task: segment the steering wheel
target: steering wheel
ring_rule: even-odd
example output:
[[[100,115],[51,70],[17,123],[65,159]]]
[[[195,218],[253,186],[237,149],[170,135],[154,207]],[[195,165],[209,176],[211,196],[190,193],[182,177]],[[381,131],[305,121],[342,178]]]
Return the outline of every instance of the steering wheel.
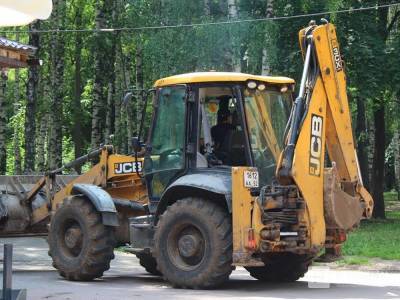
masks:
[[[177,156],[181,157],[183,152],[183,149],[178,148],[174,148],[172,149],[168,149],[162,152],[160,155],[159,163],[160,167],[164,165],[164,164],[168,162],[168,158],[171,156]]]

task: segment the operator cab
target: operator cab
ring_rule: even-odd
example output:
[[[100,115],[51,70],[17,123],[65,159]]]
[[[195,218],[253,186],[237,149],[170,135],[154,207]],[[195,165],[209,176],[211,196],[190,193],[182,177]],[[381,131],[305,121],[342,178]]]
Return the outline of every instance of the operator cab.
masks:
[[[230,87],[209,87],[199,88],[199,103],[200,109],[198,142],[196,167],[200,168],[204,168],[221,165],[230,166],[242,166],[247,164],[246,157],[245,146],[246,142],[244,132],[243,123],[241,119],[240,107],[238,105],[238,101]]]
[[[275,170],[283,145],[286,126],[290,112],[294,82],[291,78],[258,76],[238,73],[228,73],[208,72],[178,75],[158,80],[155,84],[155,96],[153,102],[153,119],[147,142],[147,149],[144,162],[144,171],[149,193],[150,202],[156,204],[168,186],[184,175],[205,172],[221,172],[230,173],[233,166],[257,166],[260,177],[260,185],[273,180]]]

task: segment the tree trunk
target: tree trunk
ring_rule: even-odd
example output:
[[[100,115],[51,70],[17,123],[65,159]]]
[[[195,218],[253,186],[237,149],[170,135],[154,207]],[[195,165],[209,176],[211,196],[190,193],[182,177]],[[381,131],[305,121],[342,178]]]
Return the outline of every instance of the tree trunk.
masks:
[[[92,149],[98,148],[103,141],[102,131],[104,115],[103,114],[104,109],[104,105],[106,101],[103,94],[103,78],[104,74],[102,73],[103,53],[103,49],[102,45],[104,41],[100,32],[95,33],[96,49],[94,56],[94,70],[95,74],[94,79],[92,113],[91,140],[91,145]],[[96,29],[103,28],[105,23],[104,17],[103,6],[103,1],[97,1],[96,6],[96,17],[95,21],[96,25]]]
[[[229,34],[230,38],[230,43],[227,43],[224,50],[225,52],[225,69],[229,71],[230,70],[235,72],[239,72],[241,71],[241,67],[240,58],[237,58],[235,54],[234,47],[235,44],[234,39],[235,34],[231,31],[237,27],[235,26],[229,26],[230,30]],[[228,19],[230,20],[234,20],[238,18],[238,6],[237,4],[238,0],[229,0],[227,1],[228,7]]]
[[[73,124],[72,133],[72,137],[74,145],[74,149],[75,159],[83,155],[83,151],[84,141],[82,131],[81,121],[82,115],[81,97],[82,91],[82,81],[81,72],[83,39],[80,31],[75,34],[74,65],[75,66],[74,73],[73,97],[72,114]],[[83,4],[79,1],[76,8],[75,25],[76,28],[82,28],[82,11],[79,6]],[[75,171],[79,174],[81,174],[81,165],[75,166]]]
[[[45,153],[47,137],[48,127],[48,121],[49,119],[47,114],[46,114],[41,117],[40,122],[40,126],[37,141],[37,168],[38,172],[44,172],[46,169]]]
[[[134,122],[133,117],[134,117],[133,110],[133,105],[132,101],[131,101],[126,104],[125,112],[124,110],[122,113],[125,117],[126,127],[127,128],[126,135],[124,138],[124,153],[127,154],[130,152],[131,139],[133,135]],[[126,65],[124,66],[125,74],[125,78],[127,86],[128,88],[131,84],[131,80],[129,71],[126,67]],[[125,58],[124,61],[126,61]]]
[[[229,19],[233,19],[237,18],[238,12],[237,7],[236,0],[229,0],[227,1],[228,5],[228,15]]]
[[[131,101],[125,104],[127,105],[124,108],[121,104],[119,107],[119,114],[120,124],[123,128],[120,127],[121,131],[120,139],[121,143],[121,153],[125,154],[129,153],[129,146],[131,143],[131,138],[133,135],[133,122],[132,103]],[[124,89],[124,93],[131,86],[131,82],[129,66],[127,63],[127,59],[124,53],[122,48],[122,44],[120,43],[119,51],[120,59],[120,64]],[[122,97],[125,95],[123,93]]]
[[[143,70],[143,58],[142,56],[143,50],[141,46],[142,45],[138,45],[136,49],[136,87],[138,90],[136,100],[137,100],[136,107],[136,136],[140,136],[139,135],[140,124],[142,116],[141,111],[142,113],[143,97],[144,93]]]
[[[50,108],[51,108],[50,120],[51,128],[50,126],[49,156],[49,166],[51,170],[62,166],[62,142],[63,134],[62,130],[63,120],[63,107],[64,89],[63,85],[64,65],[64,35],[61,33],[53,33],[51,39],[51,73],[52,91]],[[65,17],[65,0],[55,0],[53,3],[53,14],[54,25],[58,28],[64,27]]]
[[[115,108],[114,112],[115,116],[115,129],[116,141],[117,149],[119,153],[127,153],[127,140],[128,130],[131,134],[132,123],[131,119],[127,118],[127,112],[131,107],[131,103],[129,103],[125,106],[122,105],[122,100],[130,84],[130,80],[129,71],[127,68],[125,55],[123,51],[121,42],[122,41],[118,40],[116,66],[116,85],[119,91],[116,93],[118,96],[115,100]]]
[[[372,175],[373,169],[374,151],[373,151],[375,144],[375,126],[372,118],[368,123],[368,141],[369,149],[367,157],[368,155],[368,181],[370,184],[370,191],[372,191]]]
[[[5,175],[7,167],[7,163],[6,140],[6,129],[7,125],[6,106],[6,94],[7,78],[8,80],[7,74],[5,70],[1,70],[0,87],[0,175]]]
[[[35,113],[36,115],[37,97],[37,92],[39,80],[39,66],[30,66],[28,70],[28,78],[26,92],[26,98],[25,127],[24,147],[25,151],[24,166],[24,173],[28,174],[33,172],[35,168],[35,144],[36,124]],[[39,50],[40,44],[40,39],[39,34],[33,31],[40,29],[40,21],[34,21],[29,27],[31,31],[29,34],[29,44],[38,48]]]
[[[378,107],[375,108],[374,115],[375,133],[374,137],[375,141],[374,148],[374,154],[372,174],[372,180],[371,184],[372,188],[372,194],[374,201],[374,207],[373,216],[376,218],[385,218],[385,207],[383,194],[384,190],[384,178],[385,156],[385,107],[382,99],[381,101],[377,103]]]
[[[394,133],[393,136],[394,159],[395,182],[395,185],[398,197],[398,200],[400,200],[400,135],[399,124],[397,123],[395,127]]]
[[[118,33],[112,33],[111,37],[110,37],[112,45],[110,50],[109,59],[109,66],[108,70],[109,72],[108,81],[107,102],[105,132],[105,140],[106,144],[112,143],[114,139],[111,139],[111,136],[114,136],[115,128],[115,93],[116,77],[115,73],[117,52],[120,37]],[[110,27],[119,27],[119,20],[118,18],[120,14],[120,1],[113,1],[111,8],[111,21]]]
[[[357,108],[356,125],[355,131],[357,139],[357,151],[359,164],[364,185],[369,191],[370,187],[369,181],[368,158],[368,137],[366,125],[365,105],[364,100],[357,96],[356,100],[357,104]]]
[[[266,23],[265,25],[265,29],[264,44],[262,54],[262,66],[261,75],[267,76],[266,75],[271,75],[270,58],[269,60],[268,45],[268,41],[270,38],[270,33],[269,31],[270,27],[270,23]],[[271,19],[274,15],[274,7],[273,9],[274,0],[267,0],[266,3],[266,17]]]
[[[113,125],[113,135],[114,137],[112,141],[116,152],[121,152],[123,142],[126,141],[122,138],[126,129],[123,123],[121,108],[121,102],[126,90],[126,86],[125,73],[123,67],[123,52],[122,48],[121,35],[117,34],[114,41],[114,71],[115,76],[113,77],[114,81],[113,92],[113,110],[109,112],[112,113]],[[120,26],[119,21],[120,21],[119,16],[123,15],[123,8],[122,1],[117,1],[115,5],[114,13],[115,17],[114,23],[115,21],[116,26]]]
[[[114,93],[115,69],[116,47],[117,38],[115,33],[110,33],[111,35],[107,35],[97,32],[95,36],[96,47],[94,53],[94,84],[93,91],[92,114],[91,139],[91,148],[97,148],[103,143],[108,141],[108,137],[104,135],[113,131],[113,108],[112,106]],[[97,29],[108,27],[113,27],[117,22],[118,12],[117,14],[118,4],[114,1],[107,1],[103,0],[96,3],[96,14],[95,21]],[[110,107],[106,106],[109,99]],[[108,122],[109,128],[106,127]]]
[[[204,14],[206,17],[210,17],[211,15],[211,0],[204,0]]]
[[[21,163],[20,142],[19,133],[20,135],[20,127],[18,122],[16,123],[14,127],[13,138],[13,143],[14,165],[14,170],[13,174],[18,175],[22,173]],[[15,116],[19,113],[20,105],[20,98],[19,73],[19,68],[15,69],[14,92],[14,116]],[[19,34],[17,31],[15,40],[18,42],[19,40]]]
[[[372,182],[371,182],[374,201],[374,207],[373,216],[376,218],[385,218],[384,187],[385,161],[385,156],[386,144],[385,138],[386,134],[385,127],[385,106],[383,92],[380,96],[374,99],[374,112],[375,136],[373,168],[372,175]],[[378,17],[377,22],[377,28],[381,38],[380,43],[384,48],[388,34],[387,29],[388,7],[377,10]],[[384,4],[384,1],[378,0],[378,4]]]
[[[399,120],[395,120],[395,124],[393,137],[394,157],[394,165],[395,181],[395,185],[397,193],[397,198],[399,202],[400,200],[400,122]],[[400,93],[399,91],[396,95],[396,101],[394,110],[396,115],[398,116],[400,114],[400,110],[399,106],[400,102]]]
[[[114,145],[117,152],[121,152],[122,146],[123,140],[122,142],[123,131],[124,131],[122,118],[121,107],[121,102],[123,95],[124,97],[125,85],[124,78],[125,76],[122,65],[122,51],[119,40],[117,47],[118,50],[116,58],[116,65],[115,96],[115,106],[114,110],[115,130]]]
[[[18,123],[16,123],[14,128],[13,137],[13,143],[14,165],[14,175],[20,175],[22,172],[21,160],[20,143],[20,129],[21,129]],[[21,102],[20,104],[19,85],[19,71],[17,68],[15,71],[15,83],[14,81],[15,89],[14,116],[15,116],[19,113]]]
[[[108,145],[111,141],[111,136],[114,131],[114,124],[113,120],[114,110],[114,103],[113,99],[114,93],[114,84],[115,83],[111,82],[108,84],[107,105],[106,123],[105,130],[105,141]]]

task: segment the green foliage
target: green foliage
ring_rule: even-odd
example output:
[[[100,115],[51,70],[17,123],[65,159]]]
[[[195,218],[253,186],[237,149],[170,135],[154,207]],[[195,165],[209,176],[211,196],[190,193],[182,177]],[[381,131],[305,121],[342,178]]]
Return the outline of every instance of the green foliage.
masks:
[[[398,193],[395,191],[388,191],[390,192],[385,192],[384,196],[385,198],[385,202],[387,203],[396,202],[398,199]]]
[[[136,113],[137,104],[135,98],[128,111],[121,110],[119,105],[127,89],[136,85],[136,51],[142,49],[143,71],[145,88],[150,88],[156,79],[178,73],[213,70],[230,71],[239,65],[242,72],[260,74],[263,66],[263,56],[272,75],[282,75],[300,79],[302,67],[302,60],[297,37],[299,29],[305,27],[311,19],[328,18],[337,26],[343,56],[345,60],[350,99],[362,98],[366,105],[367,122],[371,120],[379,98],[384,102],[389,116],[386,123],[388,147],[394,130],[398,127],[398,100],[400,93],[399,83],[400,47],[399,22],[395,22],[388,39],[384,40],[377,24],[377,10],[359,12],[258,22],[162,29],[114,32],[91,32],[63,33],[65,48],[62,53],[65,63],[63,90],[63,161],[74,157],[76,138],[73,134],[76,123],[80,123],[80,135],[83,141],[82,152],[89,151],[92,124],[91,113],[95,93],[93,89],[96,78],[101,80],[103,99],[107,95],[109,82],[115,82],[111,109],[103,103],[104,124],[107,111],[112,110],[112,132],[115,136],[115,142],[119,152],[126,152],[129,132],[134,134],[137,126]],[[67,0],[65,29],[96,28],[96,9],[102,9],[105,17],[103,27],[113,28],[155,26],[225,21],[229,18],[227,0],[192,1],[182,0],[157,1],[153,0],[101,1]],[[331,0],[327,1],[307,0],[272,0],[272,16],[286,16],[369,6],[391,1]],[[21,108],[15,116],[13,107],[14,91],[14,71],[9,71],[7,115],[10,121],[7,133],[8,173],[13,173],[13,159],[12,134],[17,127],[23,152],[23,140],[26,70],[20,70]],[[37,124],[45,116],[52,113],[49,109],[52,87],[50,83],[53,75],[50,71],[51,33],[41,33],[40,38],[41,45],[39,55],[43,62],[40,72],[39,94],[36,112]],[[266,18],[268,0],[241,0],[236,2],[239,19]],[[76,50],[81,58],[79,95],[81,108],[76,112],[75,94],[76,66]],[[387,148],[387,168],[393,170],[393,148]],[[54,28],[55,22],[51,19],[41,22],[41,30]],[[101,73],[94,69],[95,57],[101,57]],[[368,132],[357,133],[356,139],[366,139]],[[391,8],[388,19],[393,18],[398,8]],[[28,34],[20,34],[20,41],[28,42]],[[357,105],[352,101],[351,109],[354,116],[357,111]],[[150,120],[151,107],[149,108],[146,123]],[[7,38],[14,39],[16,34],[10,34]]]
[[[14,131],[18,136],[18,140],[23,142],[24,138],[24,133],[25,111],[25,107],[19,105],[16,103],[13,105],[18,105],[19,107],[16,114],[9,118],[10,134],[9,132],[10,137],[9,142],[7,145],[7,152],[12,155],[7,155],[7,174],[11,175],[15,173],[14,170],[14,164],[15,156],[13,155],[14,151],[14,148],[12,136],[14,135]],[[24,154],[24,149],[20,143],[19,147],[22,158]]]

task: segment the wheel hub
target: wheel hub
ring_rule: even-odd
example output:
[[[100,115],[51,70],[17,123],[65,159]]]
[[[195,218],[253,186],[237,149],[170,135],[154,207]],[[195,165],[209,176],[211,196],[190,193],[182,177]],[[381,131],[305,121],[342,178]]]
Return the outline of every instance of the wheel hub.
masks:
[[[76,226],[75,226],[67,229],[65,233],[65,245],[70,249],[76,249],[80,248],[82,244],[83,236],[82,232],[80,228]]]
[[[178,249],[180,254],[184,257],[189,258],[195,256],[199,251],[201,247],[201,242],[200,238],[196,235],[191,234],[188,234],[181,236],[178,241]]]

